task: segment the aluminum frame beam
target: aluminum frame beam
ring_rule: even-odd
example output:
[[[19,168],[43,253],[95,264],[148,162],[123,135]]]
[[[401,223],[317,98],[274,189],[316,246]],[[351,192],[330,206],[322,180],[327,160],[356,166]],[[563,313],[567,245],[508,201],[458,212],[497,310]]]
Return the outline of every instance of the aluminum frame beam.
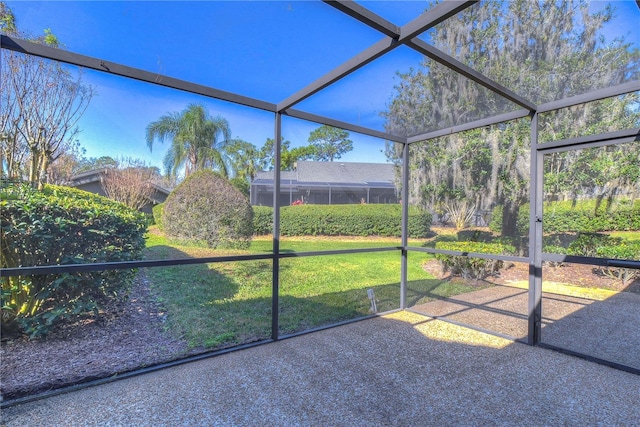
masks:
[[[464,76],[497,94],[507,99],[532,112],[536,110],[536,105],[532,102],[520,96],[514,92],[454,58],[431,45],[420,39],[415,38],[405,43],[410,47],[422,54],[454,71],[459,74]]]
[[[318,79],[309,85],[277,104],[276,108],[279,112],[286,110],[323,89],[364,66],[401,45],[402,44],[388,36],[381,40],[333,70]]]
[[[543,167],[542,156],[538,150],[538,113],[534,113],[531,119],[530,128],[530,137],[531,141],[530,152],[530,193],[529,198],[530,202],[529,215],[529,278],[528,301],[528,327],[527,342],[531,345],[536,345],[541,341],[542,321],[542,248],[543,230],[542,226],[543,210]]]
[[[86,68],[126,77],[145,82],[180,90],[242,105],[272,112],[276,112],[276,104],[248,97],[179,79],[123,65],[116,63],[47,46],[8,36],[0,35],[0,47],[17,52],[36,56]]]
[[[450,17],[469,7],[478,2],[478,0],[471,0],[467,1],[457,0],[444,0],[443,2],[436,5],[402,27],[401,28],[399,41],[407,41],[412,39],[418,35],[444,21]]]
[[[404,144],[407,142],[405,137],[398,136],[364,127],[337,120],[332,119],[322,116],[294,109],[288,109],[281,112],[281,114],[300,119],[331,126],[363,134]]]
[[[525,109],[515,111],[495,116],[443,129],[420,134],[407,138],[408,144],[424,141],[435,138],[454,134],[466,131],[489,126],[496,124],[518,119],[526,117],[530,115],[530,110]]]
[[[587,93],[550,102],[539,105],[537,109],[537,113],[543,113],[559,109],[566,108],[577,105],[595,101],[628,93],[640,91],[640,80],[636,80],[618,85],[597,90],[592,91]]]
[[[353,1],[349,0],[345,1],[327,0],[323,0],[323,2],[337,9],[345,14],[378,31],[389,37],[394,38],[400,37],[400,27],[394,24]]]
[[[546,154],[554,152],[562,152],[576,149],[575,146],[579,146],[579,148],[592,148],[607,145],[611,145],[621,143],[626,143],[636,141],[640,141],[640,128],[632,128],[607,133],[585,136],[550,142],[537,144],[536,148]]]
[[[426,247],[421,247],[407,246],[406,249],[410,251],[427,253],[469,257],[496,260],[515,262],[521,262],[525,263],[529,261],[530,258],[510,255],[504,255],[491,253],[469,252],[450,250],[438,249]]]
[[[454,15],[477,2],[477,0],[467,1],[445,0],[407,24],[400,29],[400,33],[397,38],[387,36],[362,52],[294,94],[277,104],[277,111],[283,111],[302,101],[335,82],[357,70],[408,41],[412,38]],[[365,9],[352,7],[349,14],[364,23],[368,22],[372,19],[357,14],[356,10]],[[327,4],[334,6],[334,1]],[[367,12],[367,17],[374,13]]]

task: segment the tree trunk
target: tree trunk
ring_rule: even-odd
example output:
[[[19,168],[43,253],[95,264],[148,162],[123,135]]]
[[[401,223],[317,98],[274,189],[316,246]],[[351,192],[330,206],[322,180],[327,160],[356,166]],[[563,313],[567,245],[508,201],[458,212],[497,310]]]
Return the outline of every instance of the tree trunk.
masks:
[[[45,184],[47,171],[50,163],[50,158],[48,154],[44,154],[41,158],[38,172],[37,181],[37,190],[43,190],[44,184]]]
[[[502,213],[502,236],[513,237],[520,237],[517,227],[517,221],[520,204],[510,201],[506,201],[503,206]]]

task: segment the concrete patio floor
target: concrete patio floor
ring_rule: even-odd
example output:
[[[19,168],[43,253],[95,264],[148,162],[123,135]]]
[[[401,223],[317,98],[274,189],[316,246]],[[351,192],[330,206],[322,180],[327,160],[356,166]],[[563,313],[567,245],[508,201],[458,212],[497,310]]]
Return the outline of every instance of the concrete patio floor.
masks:
[[[580,296],[546,292],[542,292],[542,343],[584,354],[640,370],[640,294],[628,292],[613,292],[602,290],[598,292],[591,290],[591,294]],[[413,306],[411,310],[424,315],[447,319],[504,335],[516,339],[526,340],[528,332],[528,291],[522,288],[507,286],[495,286],[490,288],[474,291]]]
[[[640,376],[624,372],[549,350],[525,345],[408,312],[399,312],[167,369],[7,408],[2,411],[2,425],[11,426],[281,426],[474,426],[500,425],[537,426],[640,426]]]

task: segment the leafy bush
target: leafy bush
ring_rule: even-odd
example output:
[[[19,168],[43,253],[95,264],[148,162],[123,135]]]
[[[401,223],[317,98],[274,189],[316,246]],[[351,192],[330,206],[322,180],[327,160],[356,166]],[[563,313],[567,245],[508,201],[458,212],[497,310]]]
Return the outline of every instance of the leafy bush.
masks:
[[[165,202],[163,219],[164,227],[167,236],[179,241],[197,242],[215,248],[248,249],[253,232],[253,211],[247,198],[225,179],[211,170],[202,170],[191,175],[180,184],[169,196]]]
[[[581,232],[618,231],[631,231],[640,230],[640,200],[636,200],[632,205],[630,201],[624,200],[617,201],[614,206],[608,208],[606,203],[602,203],[596,210],[596,202],[592,200],[583,200],[575,202],[571,201],[550,202],[544,204],[544,221],[543,225],[545,233]],[[518,214],[517,229],[520,236],[527,233],[529,221],[529,203],[521,206]],[[489,226],[492,231],[501,232],[502,206],[495,206]]]
[[[482,279],[495,274],[503,267],[503,261],[497,260],[456,255],[436,254],[436,258],[440,263],[443,273],[449,272],[453,275],[458,275],[464,278]],[[511,246],[499,243],[463,242],[437,242],[435,248],[437,249],[455,251],[466,253],[470,253],[513,254],[516,249]]]
[[[606,258],[628,260],[640,260],[640,242],[620,242],[619,244],[610,246],[598,247],[595,254],[600,257]],[[603,266],[599,268],[601,273],[611,278],[621,280],[622,284],[625,285],[637,278],[640,278],[640,270],[628,268]]]
[[[608,235],[599,233],[579,233],[575,240],[574,240],[568,245],[566,253],[569,255],[586,256],[593,257],[597,256],[598,250],[605,247],[614,247],[618,245],[622,242],[621,238],[612,237]]]
[[[528,233],[529,227],[529,203],[523,205],[519,207],[518,216],[516,222],[516,234],[519,236],[524,236]],[[495,233],[499,233],[502,231],[503,207],[499,205],[493,208],[489,225],[489,229]]]
[[[250,183],[245,178],[241,177],[235,177],[229,180],[229,182],[241,193],[247,198],[251,197],[250,196]]]
[[[557,234],[543,237],[543,251],[548,253],[607,258],[613,259],[634,260],[640,259],[640,242],[631,241],[626,241],[619,237],[615,237],[602,233],[580,233],[576,234]],[[623,284],[635,278],[639,274],[637,270],[625,268],[602,266],[598,268],[600,273],[614,279],[620,279]]]
[[[144,215],[121,204],[85,191],[57,186],[46,186],[43,191],[36,191],[27,186],[23,186],[18,197],[3,197],[0,202],[1,234],[2,247],[1,260],[3,268],[126,261],[138,259],[144,246],[145,219]],[[108,271],[85,272],[6,277],[2,279],[2,327],[17,329],[33,337],[44,335],[60,321],[87,312],[96,312],[111,300],[125,297],[134,274],[133,270],[112,270]]]
[[[273,208],[265,206],[253,206],[253,210],[254,214],[253,221],[254,235],[267,235],[273,233]]]
[[[495,238],[494,234],[490,232],[481,230],[461,230],[456,233],[458,241],[484,242],[490,242],[496,239]]]
[[[161,203],[154,206],[153,205],[152,212],[154,221],[160,230],[164,230],[164,209],[165,203]]]
[[[334,236],[382,236],[397,237],[401,235],[401,206],[392,204],[307,205],[283,206],[280,211],[281,224],[280,229],[281,234],[287,236],[317,235]],[[431,214],[412,207],[409,209],[408,232],[410,237],[426,237],[429,232],[431,221]],[[254,222],[256,233],[268,234],[272,232],[272,208],[254,207],[254,211],[258,216]]]

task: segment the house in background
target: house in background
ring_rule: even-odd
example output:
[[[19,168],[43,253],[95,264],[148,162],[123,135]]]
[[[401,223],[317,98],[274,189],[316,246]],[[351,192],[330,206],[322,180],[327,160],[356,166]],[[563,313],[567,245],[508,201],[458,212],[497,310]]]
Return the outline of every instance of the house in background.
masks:
[[[395,165],[387,163],[318,162],[308,161],[301,161],[297,163],[294,171],[282,171],[279,198],[280,204],[284,206],[300,201],[306,204],[354,204],[361,203],[382,204],[399,203],[399,194],[395,184]],[[267,206],[273,206],[274,182],[274,171],[265,171],[257,174],[250,186],[250,201],[252,205]]]
[[[66,185],[106,197],[107,196],[102,183],[105,175],[109,173],[109,168],[103,168],[82,173],[71,177],[70,182]],[[153,183],[154,192],[149,201],[140,211],[148,214],[152,214],[152,209],[156,204],[163,203],[168,196],[171,190],[165,188],[157,184]]]

